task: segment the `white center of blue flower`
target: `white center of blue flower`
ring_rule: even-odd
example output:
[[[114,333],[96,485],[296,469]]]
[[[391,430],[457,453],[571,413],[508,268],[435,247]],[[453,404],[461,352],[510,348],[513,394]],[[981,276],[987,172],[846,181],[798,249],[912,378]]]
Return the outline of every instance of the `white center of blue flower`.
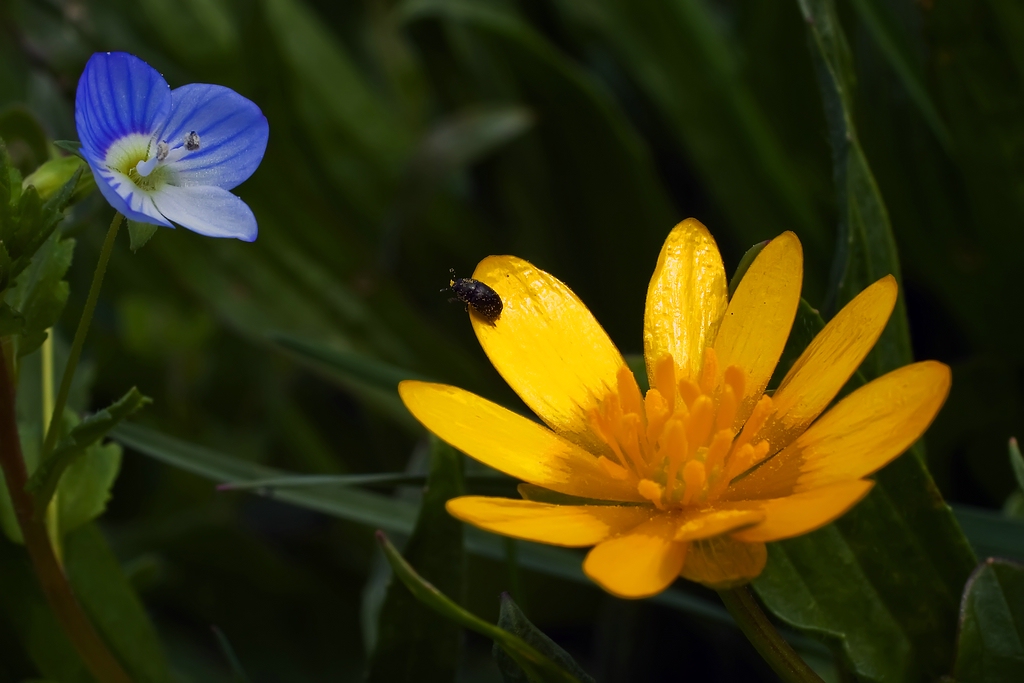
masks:
[[[174,180],[175,174],[169,166],[200,148],[200,137],[195,131],[191,131],[180,140],[168,141],[160,141],[140,133],[131,134],[119,140],[108,149],[104,162],[106,166],[127,176],[142,190],[150,192]]]

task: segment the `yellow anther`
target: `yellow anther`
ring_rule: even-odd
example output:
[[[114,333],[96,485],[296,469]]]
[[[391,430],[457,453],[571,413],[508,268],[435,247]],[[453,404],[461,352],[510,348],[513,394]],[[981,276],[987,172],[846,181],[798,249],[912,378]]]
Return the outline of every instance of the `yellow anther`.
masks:
[[[745,373],[741,368],[735,365],[729,365],[724,372],[724,382],[727,386],[731,387],[738,401],[742,401],[744,396],[745,380]]]
[[[647,421],[647,440],[653,446],[656,442],[665,424],[672,412],[659,390],[652,389],[647,392],[645,399],[645,406]]]
[[[629,475],[629,471],[625,468],[604,456],[601,456],[597,459],[599,464],[611,478],[618,480],[623,480],[627,479]]]
[[[623,412],[629,413],[642,414],[643,399],[634,375],[628,366],[623,365],[617,372],[617,388],[620,399]]]
[[[770,444],[766,439],[753,446],[753,456],[751,466],[760,463],[768,454],[770,450]]]
[[[683,420],[672,419],[667,426],[662,452],[666,453],[667,459],[666,484],[667,498],[671,499],[676,483],[677,474],[688,454],[688,447]]]
[[[674,361],[672,355],[666,355],[659,359],[655,365],[654,379],[655,381],[655,387],[660,393],[666,402],[670,413],[674,410],[676,384],[676,377]]]
[[[623,449],[633,464],[636,472],[642,476],[648,470],[647,465],[643,455],[643,451],[638,439],[641,432],[640,416],[633,413],[623,415],[621,426],[621,433],[620,442]]]
[[[662,498],[664,491],[663,487],[657,483],[649,479],[642,479],[638,484],[637,489],[639,494],[653,503],[660,509],[664,509],[664,504]]]
[[[683,467],[683,479],[685,484],[685,488],[682,499],[682,504],[687,505],[702,491],[706,480],[706,474],[704,465],[700,462],[696,460],[691,460]]]
[[[718,381],[718,367],[717,356],[713,347],[708,347],[705,351],[703,367],[700,380],[700,387],[703,393],[707,394],[711,394],[717,385]]]
[[[714,406],[712,401],[707,395],[702,395],[695,401],[687,420],[687,439],[691,448],[699,447],[707,443],[714,425]]]
[[[719,405],[716,420],[716,428],[720,430],[731,428],[735,420],[738,409],[738,399],[731,385],[726,384],[719,399]]]
[[[729,451],[732,444],[734,433],[730,429],[721,430],[716,433],[708,450],[705,462],[705,467],[707,472],[712,476],[717,471],[724,461]]]
[[[692,380],[688,379],[684,379],[679,382],[679,391],[686,405],[692,408],[694,402],[702,393],[698,384]]]
[[[601,438],[611,449],[621,465],[625,465],[627,462],[619,445],[615,429],[605,415],[600,411],[594,410],[591,414],[591,424],[597,433]]]

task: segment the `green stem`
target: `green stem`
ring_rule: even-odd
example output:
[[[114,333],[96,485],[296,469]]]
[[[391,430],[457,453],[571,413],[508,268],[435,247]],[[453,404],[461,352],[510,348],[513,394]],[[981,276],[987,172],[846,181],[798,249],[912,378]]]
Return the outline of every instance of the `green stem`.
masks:
[[[41,461],[47,457],[55,446],[59,433],[60,420],[65,409],[74,375],[93,316],[117,233],[123,218],[120,213],[116,213],[110,225],[102,248],[79,324],[75,334],[63,375],[41,452]]]
[[[822,679],[807,665],[783,638],[767,618],[748,587],[741,587],[719,591],[719,595],[726,607],[748,639],[762,657],[782,680],[788,683],[822,683]]]
[[[4,354],[0,354],[0,464],[6,480],[8,490],[27,550],[43,592],[58,622],[88,669],[99,683],[131,683],[129,678],[95,629],[76,598],[68,580],[57,560],[42,517],[35,514],[32,498],[26,491],[28,475],[22,453],[16,418],[15,390]]]

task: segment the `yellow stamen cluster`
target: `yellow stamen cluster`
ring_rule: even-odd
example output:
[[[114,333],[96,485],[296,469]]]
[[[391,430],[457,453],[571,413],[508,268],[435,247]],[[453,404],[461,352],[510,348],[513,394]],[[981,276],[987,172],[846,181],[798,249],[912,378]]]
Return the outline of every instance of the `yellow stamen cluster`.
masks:
[[[610,447],[612,457],[602,455],[599,461],[611,477],[622,480],[636,479],[638,492],[661,510],[709,502],[719,497],[731,480],[765,458],[770,448],[768,441],[754,438],[771,413],[771,398],[763,395],[741,423],[745,376],[741,368],[731,365],[720,374],[714,348],[707,348],[699,382],[686,378],[678,381],[673,357],[665,356],[656,361],[653,387],[643,397],[630,370],[624,366],[618,373],[616,390],[607,395],[590,417],[595,430]]]

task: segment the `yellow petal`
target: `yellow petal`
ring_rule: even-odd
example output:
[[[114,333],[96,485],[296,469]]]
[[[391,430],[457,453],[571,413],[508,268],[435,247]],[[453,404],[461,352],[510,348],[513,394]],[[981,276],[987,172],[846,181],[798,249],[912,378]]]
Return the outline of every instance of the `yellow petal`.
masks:
[[[745,509],[735,506],[728,509],[700,509],[688,511],[687,519],[678,526],[674,537],[675,541],[694,541],[716,536],[761,522],[765,516],[763,512],[750,506]]]
[[[774,412],[761,432],[761,438],[768,438],[774,452],[780,450],[787,445],[798,435],[823,411],[853,374],[876,342],[888,320],[897,299],[897,284],[892,276],[888,275],[868,287],[842,309],[814,339],[791,368],[772,397]]]
[[[692,543],[681,571],[681,577],[717,590],[730,588],[744,584],[757,577],[765,567],[767,559],[767,551],[764,543],[744,543],[733,539],[728,536],[718,536],[712,538]]]
[[[775,498],[840,482],[863,478],[879,469],[902,453],[922,435],[941,407],[948,393],[951,377],[949,368],[942,363],[925,361],[900,368],[868,383],[842,400],[785,449],[749,474],[734,481],[723,495],[723,500],[741,500]]]
[[[686,554],[686,544],[675,542],[673,538],[677,522],[672,515],[662,514],[621,536],[604,541],[592,549],[586,557],[583,567],[586,574],[608,592],[623,598],[643,598],[659,593],[671,584],[678,575]]]
[[[640,501],[635,481],[612,479],[600,465],[595,457],[541,425],[471,393],[452,386],[416,381],[403,381],[399,386],[399,394],[408,409],[426,428],[457,449],[487,465],[527,482],[566,494],[607,500]]]
[[[810,532],[827,524],[841,516],[859,502],[872,488],[873,482],[865,480],[855,480],[814,489],[782,498],[736,503],[737,510],[757,510],[764,514],[764,520],[757,525],[734,532],[731,537],[742,542],[769,542],[797,536]]]
[[[477,496],[465,496],[449,500],[446,505],[448,512],[457,518],[491,532],[526,540],[569,547],[583,547],[593,545],[638,526],[651,518],[653,508],[645,506],[590,505],[558,505],[531,501]]]
[[[676,226],[669,235],[662,249],[648,289],[644,323],[644,348],[651,387],[656,385],[654,374],[658,361],[666,355],[672,355],[680,377],[696,381],[700,375],[704,350],[712,341],[727,304],[728,282],[717,245],[707,229],[695,219],[687,219]]]
[[[503,300],[502,314],[493,324],[472,315],[471,320],[480,344],[499,373],[539,418],[555,431],[594,453],[607,453],[608,447],[591,429],[588,414],[604,397],[616,388],[619,369],[625,366],[624,360],[606,333],[578,297],[561,281],[526,261],[510,256],[490,256],[479,263],[472,277],[492,287]]]
[[[733,364],[745,372],[744,391],[737,417],[738,424],[746,419],[755,403],[761,396],[778,362],[790,332],[799,302],[802,279],[802,249],[798,238],[791,232],[785,232],[767,244],[757,256],[743,277],[728,306],[714,342],[714,347],[720,374]]]

